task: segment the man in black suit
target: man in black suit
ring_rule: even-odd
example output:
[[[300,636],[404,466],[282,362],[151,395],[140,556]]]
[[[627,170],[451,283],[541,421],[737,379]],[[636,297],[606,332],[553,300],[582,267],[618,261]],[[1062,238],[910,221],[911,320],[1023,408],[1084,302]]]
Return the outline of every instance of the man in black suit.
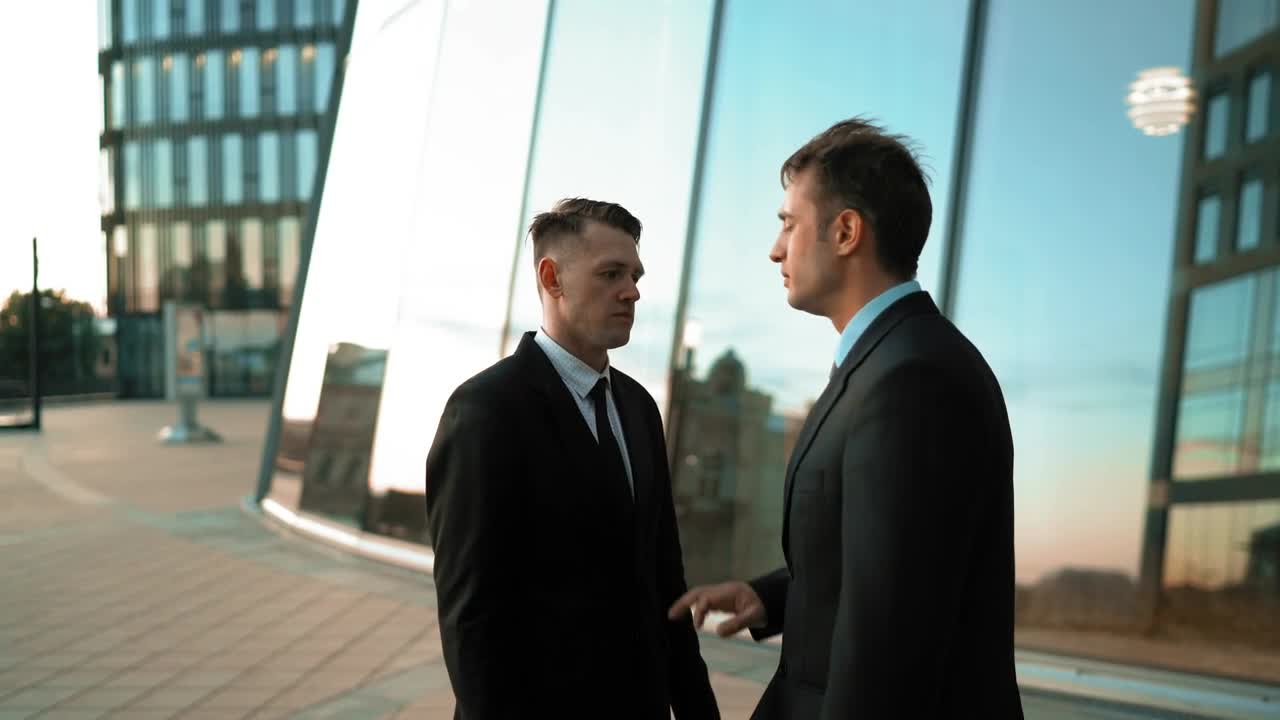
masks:
[[[629,341],[643,268],[636,250],[642,224],[620,205],[573,198],[536,217],[529,229],[543,313],[542,329],[525,334],[515,353],[460,385],[446,405],[426,465],[426,502],[435,555],[434,575],[444,659],[456,698],[455,718],[469,720],[548,717],[664,720],[720,717],[690,618],[668,619],[665,611],[686,589],[661,420],[654,399],[636,381],[609,365],[608,351]]]
[[[783,632],[781,663],[752,717],[766,719],[929,717],[1022,718],[1013,654],[1014,573],[1011,433],[1000,385],[979,352],[941,313],[913,279],[930,224],[931,204],[925,178],[906,142],[859,118],[836,124],[799,149],[783,165],[782,229],[769,257],[779,265],[792,307],[828,318],[840,334],[830,380],[808,416],[790,458],[785,481],[783,548],[786,566],[749,583],[732,582],[692,589],[671,608],[670,617],[685,616],[690,608],[699,627],[710,609],[733,614],[717,630],[724,636],[749,627],[757,640]]]

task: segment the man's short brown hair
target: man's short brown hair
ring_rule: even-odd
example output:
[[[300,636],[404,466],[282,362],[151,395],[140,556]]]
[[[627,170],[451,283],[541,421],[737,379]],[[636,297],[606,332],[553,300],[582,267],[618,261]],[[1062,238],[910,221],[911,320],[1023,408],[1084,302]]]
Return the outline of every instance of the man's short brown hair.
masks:
[[[877,258],[885,270],[904,280],[915,278],[920,254],[928,235],[933,212],[925,174],[921,168],[909,138],[890,134],[867,119],[856,117],[838,123],[809,141],[784,162],[781,169],[781,178],[784,189],[802,171],[813,169],[819,196],[817,200],[826,225],[843,209],[856,209],[875,231]]]
[[[557,202],[551,210],[537,214],[531,224],[528,231],[533,247],[533,260],[535,264],[553,250],[565,244],[580,241],[582,232],[588,222],[598,222],[628,234],[638,243],[642,228],[641,221],[619,204],[582,198],[567,198]]]

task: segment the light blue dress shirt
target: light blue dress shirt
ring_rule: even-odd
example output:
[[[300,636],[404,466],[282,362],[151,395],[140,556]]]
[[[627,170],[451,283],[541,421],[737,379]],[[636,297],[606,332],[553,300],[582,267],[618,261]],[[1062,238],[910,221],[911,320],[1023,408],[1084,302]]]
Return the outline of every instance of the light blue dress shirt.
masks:
[[[920,291],[921,287],[917,281],[911,280],[888,289],[863,306],[851,319],[842,331],[835,355],[834,364],[837,368],[842,364],[856,343],[871,325],[876,318],[895,302],[909,294]]]

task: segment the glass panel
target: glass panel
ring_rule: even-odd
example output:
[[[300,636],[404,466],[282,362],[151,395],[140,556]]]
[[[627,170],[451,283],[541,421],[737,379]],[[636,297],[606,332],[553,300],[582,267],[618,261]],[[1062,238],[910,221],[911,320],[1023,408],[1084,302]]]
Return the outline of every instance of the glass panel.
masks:
[[[136,141],[129,141],[124,144],[124,165],[123,169],[125,182],[124,201],[126,210],[135,210],[141,208],[142,198],[142,158],[141,145]]]
[[[243,155],[243,144],[241,136],[237,134],[230,134],[222,137],[222,169],[223,173],[222,196],[222,203],[230,205],[242,203],[244,198]]]
[[[166,72],[169,83],[170,120],[177,123],[187,123],[190,119],[190,57],[182,52],[173,56],[171,61],[166,68]]]
[[[1229,94],[1223,92],[1212,96],[1209,100],[1205,117],[1205,137],[1204,156],[1207,160],[1221,157],[1227,148],[1230,104]]]
[[[323,113],[327,110],[329,96],[333,81],[335,66],[335,49],[332,43],[319,43],[316,47],[315,69],[316,73],[315,86],[316,90],[315,94],[316,102],[314,112]]]
[[[293,303],[293,294],[299,268],[301,237],[301,225],[299,219],[295,217],[283,217],[279,222],[280,261],[279,280],[279,303],[281,307],[290,307]]]
[[[1266,394],[1261,450],[1260,455],[1260,471],[1280,471],[1280,380],[1274,380],[1269,384]]]
[[[309,28],[314,26],[315,22],[315,0],[293,0],[294,10],[294,26],[298,28]]]
[[[241,226],[241,250],[242,260],[241,271],[246,287],[251,290],[260,290],[263,286],[263,225],[261,219],[246,219]]]
[[[274,30],[277,26],[277,4],[276,0],[256,0],[256,17],[257,29],[261,31]]]
[[[203,136],[193,136],[187,141],[189,184],[189,204],[194,207],[203,207],[209,202],[208,190],[209,184],[208,139]]]
[[[101,214],[109,214],[115,211],[115,185],[114,174],[116,164],[114,160],[116,148],[100,148],[99,182],[99,205]]]
[[[111,105],[110,109],[112,129],[121,129],[126,125],[127,111],[127,75],[123,61],[114,61],[111,67]]]
[[[134,119],[137,125],[148,125],[154,123],[156,118],[156,89],[155,60],[150,57],[144,57],[134,62],[134,78],[133,97],[136,114]]]
[[[157,139],[153,147],[153,176],[151,180],[154,187],[155,206],[159,208],[172,208],[174,201],[173,152],[172,141],[167,139]]]
[[[152,38],[156,40],[162,40],[167,38],[171,35],[170,22],[170,8],[171,0],[149,0],[152,4],[151,11],[151,19]]]
[[[1191,57],[1195,3],[1191,0],[1136,0],[1106,5],[1106,23],[1100,23],[1098,3],[991,1],[976,108],[964,232],[960,245],[954,320],[990,363],[1004,392],[1014,436],[1017,641],[1021,646],[1115,656],[1155,665],[1166,659],[1126,641],[1103,645],[1091,640],[1098,633],[1137,633],[1137,572],[1148,494],[1157,402],[1182,169],[1182,144],[1145,136],[1118,117],[1113,78],[1131,77],[1134,71]],[[1079,187],[1099,187],[1081,212]],[[1088,61],[1080,61],[1078,49],[1087,37]],[[1150,32],[1152,16],[1161,18],[1161,32]]]
[[[1249,84],[1247,106],[1246,131],[1246,142],[1252,142],[1263,139],[1269,132],[1270,120],[1272,76],[1271,72],[1258,72],[1253,75]]]
[[[352,522],[368,491],[368,462],[386,352],[392,342],[401,287],[398,274],[387,275],[387,268],[402,268],[405,246],[414,240],[439,247],[430,221],[422,227],[433,235],[411,236],[421,176],[423,142],[428,123],[427,109],[436,82],[440,32],[445,4],[437,0],[398,6],[370,4],[362,6],[352,51],[351,81],[334,129],[334,143],[312,247],[305,300],[301,309],[284,403],[273,497],[297,506],[305,474],[312,493],[307,505]],[[315,167],[315,132],[299,132],[298,165],[302,193],[309,194]],[[325,401],[336,393],[346,395],[345,407],[358,419],[358,431],[349,420],[337,425],[324,418]],[[341,453],[329,471],[324,461],[309,463],[307,458]],[[507,8],[509,13],[524,18],[518,3]],[[507,233],[514,228],[518,218],[508,216]],[[504,17],[488,7],[489,21]],[[466,4],[458,4],[457,12],[467,13]],[[367,180],[379,176],[376,186]]]
[[[240,21],[239,8],[240,0],[210,0],[216,2],[220,2],[221,15],[220,16],[220,30],[222,34],[230,34],[240,31]]]
[[[186,12],[185,24],[187,36],[199,36],[204,34],[206,30],[205,23],[205,2],[210,1],[217,2],[217,0],[185,0]]]
[[[298,200],[305,202],[310,199],[317,163],[318,141],[316,132],[312,130],[303,130],[298,132],[296,139],[298,194]]]
[[[225,111],[225,58],[222,50],[210,50],[205,56],[204,72],[205,86],[204,90],[205,112],[205,119],[216,120],[223,118]]]
[[[209,293],[208,301],[211,307],[220,307],[223,302],[223,295],[226,286],[227,234],[225,221],[211,221],[207,224],[206,237],[206,256],[208,264],[208,281],[207,285]]]
[[[1243,251],[1258,247],[1260,243],[1263,205],[1263,181],[1257,177],[1242,183],[1238,203],[1238,212],[1236,246],[1238,250]]]
[[[98,0],[98,28],[99,50],[109,49],[112,45],[112,35],[113,31],[112,22],[112,0]]]
[[[122,41],[127,44],[137,42],[140,38],[140,3],[146,0],[121,0]]]
[[[262,133],[259,137],[259,148],[260,200],[265,203],[273,203],[281,201],[280,164],[280,140],[279,133],[273,131]]]
[[[1255,293],[1257,278],[1250,275],[1196,289],[1191,295],[1189,312],[1186,355],[1184,365],[1189,373],[1204,370],[1237,367],[1244,362],[1248,353],[1249,334],[1252,324]]]
[[[1234,473],[1239,467],[1242,451],[1244,392],[1240,389],[1198,393],[1184,397],[1180,402],[1174,462],[1174,474],[1177,479],[1184,480],[1207,476],[1219,476]]]
[[[159,270],[157,259],[158,247],[157,227],[149,223],[140,226],[137,240],[138,260],[136,283],[138,294],[138,304],[136,309],[141,312],[153,312],[159,310],[159,294],[158,290]]]
[[[260,111],[260,96],[261,98],[259,52],[257,48],[246,48],[241,53],[239,67],[239,116],[247,118],[256,117]]]
[[[181,221],[173,224],[172,229],[173,254],[172,285],[175,298],[181,299],[186,297],[191,285],[191,270],[193,258],[192,229],[190,222]]]
[[[1215,195],[1209,195],[1201,198],[1198,208],[1196,227],[1194,262],[1199,264],[1213,261],[1217,255],[1218,235],[1220,224],[1220,198]]]
[[[333,9],[332,22],[339,27],[345,20],[345,0],[333,0]]]
[[[1216,56],[1222,56],[1248,44],[1277,26],[1280,15],[1280,0],[1219,0],[1217,7],[1215,50]]]
[[[497,360],[508,296],[509,272],[524,186],[542,36],[527,29],[545,27],[546,2],[507,5],[499,16],[492,2],[449,8],[433,88],[414,83],[412,66],[396,67],[392,86],[415,87],[415,103],[431,103],[421,153],[406,158],[405,177],[421,178],[405,201],[418,212],[404,219],[410,230],[403,258],[395,326],[377,416],[378,433],[373,444],[369,485],[378,495],[391,489],[421,495],[420,475],[429,447],[414,437],[424,425],[433,429],[453,388]],[[613,156],[614,164],[590,156],[608,145],[602,128],[582,136],[582,148],[557,165],[551,160],[535,165],[541,195],[552,192],[553,176],[579,185],[581,191],[623,201],[646,222],[640,251],[659,287],[678,287],[679,254],[687,200],[689,165],[672,159],[692,156],[707,31],[707,14],[690,13],[690,26],[681,28],[677,18],[651,18],[631,23],[641,12],[618,13],[577,4],[562,4],[552,42],[562,56],[548,63],[543,99],[551,127],[566,115],[575,82],[592,83],[600,69],[588,70],[574,63],[586,53],[582,31],[607,15],[630,28],[620,53],[644,53],[652,48],[654,65],[684,70],[680,78],[631,68],[617,78],[616,88],[629,87],[630,105],[603,90],[593,112],[584,114],[581,125],[620,121],[619,130],[636,133],[636,144],[662,148],[647,154],[639,149]],[[418,263],[439,263],[457,270],[435,283],[419,283],[408,269]],[[566,145],[564,135],[548,131],[536,140],[551,159]],[[668,339],[675,316],[669,309],[663,318],[649,316],[647,325],[665,329]],[[409,173],[412,165],[455,168],[450,173]],[[472,147],[486,146],[486,163],[472,162]],[[431,241],[464,235],[475,240],[464,244]],[[649,288],[644,302],[663,303],[658,290]],[[657,49],[662,27],[672,47]],[[665,376],[665,357],[651,376]],[[522,304],[537,304],[536,295],[522,297]],[[420,528],[405,528],[408,535],[422,537]],[[433,368],[432,378],[420,372],[425,363]],[[432,348],[450,347],[447,359]],[[463,315],[450,310],[461,304],[469,309]],[[407,48],[413,41],[403,35],[397,40]],[[402,140],[390,138],[385,153]],[[488,188],[482,195],[469,190],[477,186]],[[367,74],[357,82],[375,82]]]
[[[277,115],[292,115],[298,112],[298,78],[299,66],[298,47],[293,45],[284,45],[279,48],[278,56],[275,64],[277,75]]]

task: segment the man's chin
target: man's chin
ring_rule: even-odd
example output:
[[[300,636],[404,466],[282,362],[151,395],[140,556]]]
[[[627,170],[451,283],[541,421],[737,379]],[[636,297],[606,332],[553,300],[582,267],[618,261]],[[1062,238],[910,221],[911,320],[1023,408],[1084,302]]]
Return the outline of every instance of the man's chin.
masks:
[[[625,346],[630,341],[630,330],[624,333],[616,333],[609,336],[606,340],[605,346],[611,350]]]

